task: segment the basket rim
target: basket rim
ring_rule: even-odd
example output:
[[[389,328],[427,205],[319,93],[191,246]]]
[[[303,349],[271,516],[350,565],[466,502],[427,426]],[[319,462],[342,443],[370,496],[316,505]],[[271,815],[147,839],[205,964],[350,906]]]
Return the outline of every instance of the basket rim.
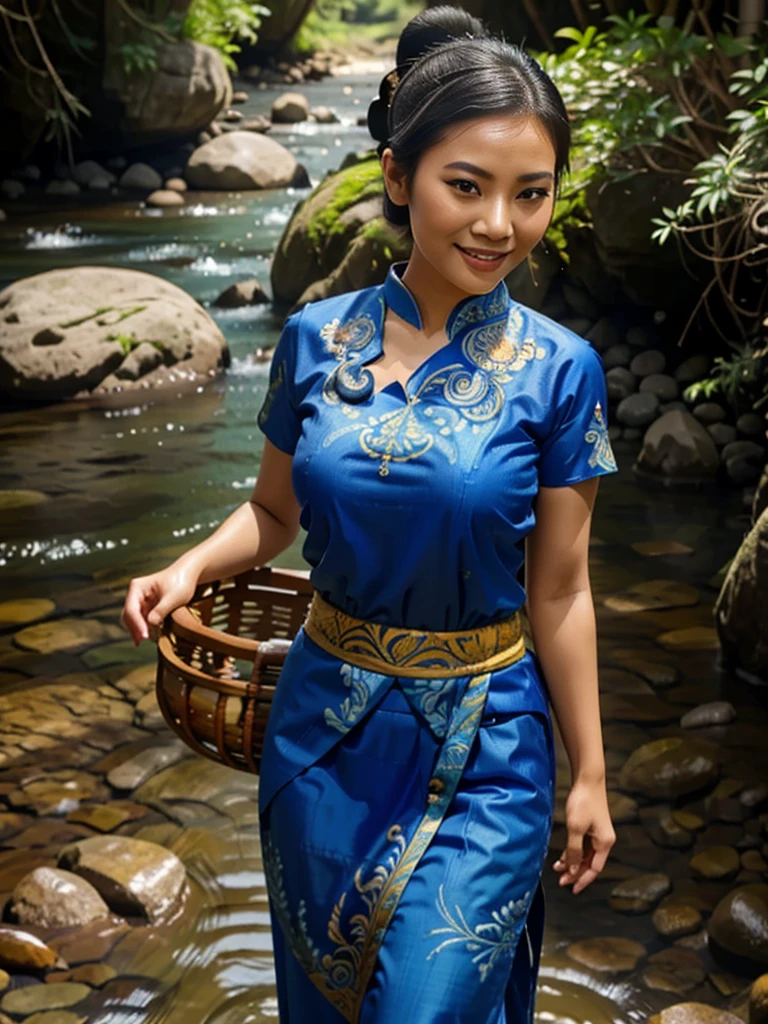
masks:
[[[227,631],[203,625],[190,609],[195,605],[215,597],[219,592],[232,590],[241,587],[256,587],[265,592],[282,593],[294,597],[310,597],[313,591],[307,571],[261,566],[242,573],[198,584],[190,600],[168,613],[158,631],[157,639],[158,647],[161,638],[168,639],[168,651],[163,651],[164,656],[173,648],[168,635],[172,630],[185,639],[201,643],[218,653],[253,661],[261,648],[267,641],[249,639]]]

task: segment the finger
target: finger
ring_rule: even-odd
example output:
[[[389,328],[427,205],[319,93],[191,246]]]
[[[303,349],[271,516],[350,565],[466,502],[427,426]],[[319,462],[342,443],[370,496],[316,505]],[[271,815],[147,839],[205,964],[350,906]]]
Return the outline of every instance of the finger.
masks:
[[[592,859],[592,866],[597,873],[601,872],[605,866],[611,849],[615,843],[615,838],[608,838],[594,837],[592,843],[594,850],[594,855]]]
[[[568,838],[567,845],[564,856],[567,865],[567,869],[570,875],[575,875],[581,862],[585,855],[584,842],[584,830],[577,826],[570,826],[568,829]]]
[[[588,868],[578,877],[573,886],[572,893],[577,894],[582,891],[595,880],[599,873],[593,866]]]
[[[136,643],[148,636],[146,626],[142,612],[141,604],[143,595],[139,586],[132,582],[129,588],[121,617],[121,621],[130,633]]]

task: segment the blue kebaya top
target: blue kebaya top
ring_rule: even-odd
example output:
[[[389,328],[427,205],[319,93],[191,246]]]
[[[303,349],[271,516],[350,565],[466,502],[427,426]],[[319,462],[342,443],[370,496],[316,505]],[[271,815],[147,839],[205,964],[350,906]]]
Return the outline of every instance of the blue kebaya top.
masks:
[[[540,486],[558,487],[618,471],[607,433],[607,398],[602,358],[589,342],[549,318],[513,300],[502,280],[490,293],[463,298],[452,310],[446,324],[447,344],[427,358],[411,375],[405,388],[395,381],[375,393],[367,364],[381,356],[384,320],[387,307],[413,326],[422,327],[418,304],[401,278],[408,262],[393,264],[383,284],[309,303],[287,319],[271,365],[269,389],[259,416],[259,426],[277,448],[294,456],[292,478],[307,536],[302,553],[311,567],[311,582],[324,598],[353,616],[408,628],[445,631],[476,627],[510,614],[524,603],[525,591],[516,578],[524,557],[524,538],[536,524],[532,504]]]

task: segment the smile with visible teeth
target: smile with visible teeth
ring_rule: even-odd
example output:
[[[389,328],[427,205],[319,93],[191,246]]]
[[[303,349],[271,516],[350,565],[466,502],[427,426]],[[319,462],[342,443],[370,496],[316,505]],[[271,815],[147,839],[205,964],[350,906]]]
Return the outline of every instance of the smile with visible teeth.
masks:
[[[488,261],[496,261],[510,254],[506,252],[491,255],[477,252],[457,245],[461,250],[475,258]]]

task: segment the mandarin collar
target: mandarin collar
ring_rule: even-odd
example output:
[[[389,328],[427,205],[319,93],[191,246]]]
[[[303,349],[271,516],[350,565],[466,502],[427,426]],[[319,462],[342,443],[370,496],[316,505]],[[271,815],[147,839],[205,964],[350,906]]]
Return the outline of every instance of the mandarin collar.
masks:
[[[492,291],[483,294],[466,296],[454,306],[446,321],[446,334],[450,340],[457,324],[464,325],[494,318],[507,310],[510,299],[509,293],[503,278]],[[396,314],[413,326],[421,330],[423,326],[420,311],[414,296],[401,279],[409,261],[401,261],[391,264],[384,283],[384,298],[386,305],[393,309]]]

